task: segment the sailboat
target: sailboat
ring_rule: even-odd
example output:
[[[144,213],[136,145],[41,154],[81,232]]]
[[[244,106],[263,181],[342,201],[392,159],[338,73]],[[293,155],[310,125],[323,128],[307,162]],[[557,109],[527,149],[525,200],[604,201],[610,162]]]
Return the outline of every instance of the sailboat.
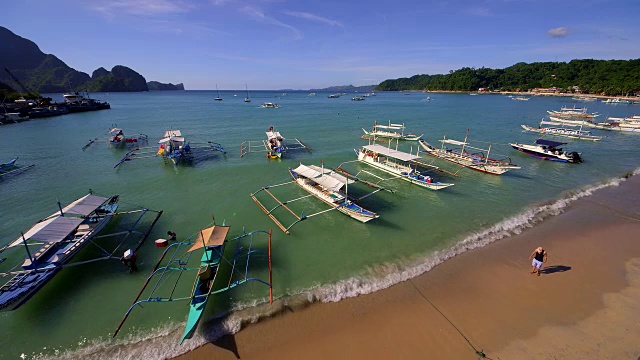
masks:
[[[245,99],[244,98],[244,102],[251,102],[251,98],[250,100],[248,90],[246,83],[245,86],[247,95]]]
[[[218,96],[215,98],[213,99],[216,101],[222,101],[222,97],[221,99],[220,94],[217,84],[216,87],[216,88]]]

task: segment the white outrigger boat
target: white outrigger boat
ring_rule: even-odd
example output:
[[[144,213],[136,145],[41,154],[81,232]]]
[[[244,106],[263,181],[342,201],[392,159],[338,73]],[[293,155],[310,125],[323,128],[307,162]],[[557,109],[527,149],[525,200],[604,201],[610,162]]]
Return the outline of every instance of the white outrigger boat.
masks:
[[[146,146],[148,143],[148,136],[145,134],[138,134],[131,136],[125,136],[123,129],[115,126],[113,126],[108,132],[108,137],[107,141],[109,145],[115,148],[124,147],[133,147]],[[98,137],[90,140],[82,149],[84,150],[99,140],[101,139]]]
[[[524,132],[528,132],[546,135],[564,137],[585,140],[597,141],[602,139],[605,137],[594,135],[589,131],[582,130],[583,124],[578,125],[574,124],[562,123],[545,121],[542,119],[538,128],[531,127],[523,124],[521,126],[524,130]],[[563,126],[580,126],[580,129],[568,129]],[[542,127],[542,125],[563,125],[560,127]]]
[[[9,272],[0,272],[1,277],[13,276],[10,280],[0,287],[0,311],[11,311],[19,307],[27,301],[62,269],[67,266],[76,265],[102,260],[119,259],[115,254],[120,249],[131,234],[139,234],[141,238],[131,253],[135,253],[147,237],[150,231],[162,213],[158,211],[156,218],[145,233],[137,231],[133,228],[124,229],[120,232],[102,236],[97,236],[116,215],[128,213],[137,213],[141,215],[134,223],[134,227],[140,222],[149,209],[142,209],[125,212],[117,212],[119,196],[115,195],[108,197],[99,196],[90,193],[64,207],[58,202],[59,212],[54,213],[34,225],[15,240],[0,250],[0,252],[11,249],[24,247],[27,256],[21,266],[21,270],[16,271],[14,266]],[[123,235],[121,242],[117,243],[114,250],[108,251],[104,245],[96,246],[101,253],[100,257],[68,264],[79,251],[95,239],[108,236],[113,236]],[[134,240],[133,236],[128,240]]]
[[[278,108],[281,106],[277,104],[272,102],[266,102],[262,104],[261,103],[261,108]]]
[[[405,133],[405,124],[394,124],[389,121],[388,125],[379,125],[375,120],[374,122],[372,131],[368,131],[364,129],[362,129],[365,134],[361,137],[364,139],[370,139],[381,138],[396,139],[410,141],[416,141],[420,139],[423,135],[417,136],[412,133]]]
[[[242,157],[250,152],[266,152],[269,159],[280,159],[287,151],[304,149],[311,151],[312,149],[296,138],[294,138],[288,141],[277,131],[275,131],[273,126],[270,126],[267,132],[265,132],[267,138],[266,140],[252,141],[246,141],[240,144],[241,149],[240,156]]]
[[[416,155],[392,149],[378,144],[370,144],[358,149],[354,149],[359,161],[396,177],[382,180],[391,180],[399,178],[427,189],[434,190],[438,190],[455,185],[451,183],[445,183],[437,181],[422,172],[418,171],[418,167],[439,171],[437,167],[424,163],[420,161],[421,157],[417,154]],[[342,164],[338,169],[342,169]],[[360,172],[354,176],[359,176]]]
[[[591,119],[600,115],[596,113],[587,113],[587,108],[576,108],[575,106],[572,108],[562,107],[560,111],[555,110],[551,111],[547,111],[548,115],[564,118],[584,118]]]
[[[522,168],[512,163],[508,156],[506,160],[490,158],[491,144],[488,149],[477,148],[471,146],[467,143],[468,131],[463,142],[446,138],[446,136],[441,140],[442,146],[438,148],[432,146],[423,140],[419,140],[420,145],[426,150],[429,155],[478,171],[496,175],[500,175],[514,169]],[[460,148],[449,149],[444,145],[452,145]],[[476,150],[477,152],[469,153],[468,149]],[[484,153],[486,150],[486,156]]]
[[[577,163],[582,163],[581,153],[575,152],[565,152],[560,146],[564,145],[567,143],[557,142],[543,139],[539,139],[532,145],[516,143],[509,143],[516,150],[540,159],[560,162]]]
[[[329,168],[300,164],[296,169],[288,168],[293,181],[264,187],[249,195],[254,201],[276,224],[284,232],[289,235],[291,227],[299,222],[332,210],[336,210],[354,219],[364,223],[379,217],[377,213],[366,209],[355,202],[379,191],[384,190],[390,191],[374,184],[356,178]],[[295,213],[288,205],[299,200],[307,198],[313,196],[331,207],[309,215]],[[280,201],[268,190],[272,188],[292,184],[292,182],[310,194],[292,200]],[[357,199],[350,197],[348,193],[348,185],[360,181],[377,189]],[[297,219],[291,225],[286,226],[272,214],[275,210],[281,207],[285,209]],[[259,192],[265,192],[278,204],[270,210],[255,197]]]
[[[206,153],[221,152],[227,154],[221,144],[209,141],[205,143],[191,142],[187,142],[179,130],[166,130],[162,139],[158,141],[159,146],[157,150],[153,147],[149,147],[137,148],[128,152],[114,167],[115,168],[130,160],[157,157],[162,157],[166,163],[172,163],[175,167],[182,162],[191,161],[196,157]]]

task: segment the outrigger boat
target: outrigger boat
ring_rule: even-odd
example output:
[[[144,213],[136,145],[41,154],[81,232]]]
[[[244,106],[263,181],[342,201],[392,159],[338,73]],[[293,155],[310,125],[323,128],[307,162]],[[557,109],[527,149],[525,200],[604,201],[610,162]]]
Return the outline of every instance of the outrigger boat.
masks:
[[[577,163],[582,163],[581,153],[575,152],[567,152],[559,147],[567,143],[558,142],[542,139],[538,139],[533,145],[529,145],[517,143],[512,143],[510,144],[514,149],[540,159],[562,162]]]
[[[399,178],[427,189],[434,190],[440,190],[455,184],[436,181],[431,177],[422,172],[418,171],[418,167],[435,171],[440,171],[438,167],[422,162],[420,156],[404,152],[377,144],[370,144],[358,149],[354,149],[359,161],[396,177],[385,179],[379,177],[364,170],[362,170],[354,176],[358,177],[362,171],[378,178],[382,181],[391,180]],[[337,169],[342,170],[342,163]]]
[[[0,164],[0,180],[7,177],[21,173],[35,166],[35,164],[24,166],[17,166],[17,159],[19,158],[15,158],[7,162]]]
[[[189,312],[180,344],[194,335],[211,295],[219,294],[246,283],[253,281],[269,286],[269,303],[273,302],[272,287],[271,256],[271,231],[257,230],[247,233],[243,230],[242,234],[231,239],[227,239],[230,226],[219,226],[214,224],[201,230],[185,241],[171,244],[164,252],[132,304],[123,317],[113,336],[117,335],[134,308],[149,303],[157,303],[189,300]],[[173,291],[167,296],[158,296],[160,285],[167,280],[170,272],[178,272],[178,276],[173,289],[175,290],[181,275],[186,271],[198,271],[190,296],[175,296]],[[249,275],[249,262],[257,257],[263,257],[268,263],[269,277],[267,281]],[[261,235],[267,237],[267,253],[253,248],[253,241]],[[229,279],[226,281],[220,278],[220,267],[225,264],[231,266]],[[198,266],[190,267],[190,260],[192,255],[202,249],[202,255]],[[235,245],[232,258],[224,257],[225,249],[231,244]],[[146,298],[141,298],[147,287],[152,281],[154,285]],[[167,256],[169,260],[162,265],[163,261]]]
[[[514,169],[522,168],[512,163],[508,157],[504,159],[494,159],[489,157],[491,152],[491,143],[488,149],[484,149],[470,146],[467,142],[468,134],[468,130],[463,142],[446,138],[446,136],[440,141],[442,144],[441,148],[435,148],[423,140],[419,140],[420,145],[426,150],[429,155],[478,171],[496,175],[500,175]],[[460,147],[451,149],[445,147],[445,144]],[[471,149],[478,152],[469,153],[467,149]],[[484,153],[486,150],[486,156]]]
[[[125,136],[122,128],[114,126],[108,132],[108,137],[107,141],[110,146],[115,147],[136,147],[143,146],[147,145],[148,141],[148,136],[145,134],[138,134],[131,136]],[[84,150],[99,140],[101,138],[97,137],[90,140],[82,149]]]
[[[151,229],[162,213],[161,210],[145,234],[134,229],[136,228],[123,229],[122,231],[103,236],[97,236],[116,215],[124,214],[139,213],[139,217],[134,223],[134,228],[151,209],[142,209],[125,212],[117,212],[119,196],[115,195],[108,197],[99,196],[90,193],[64,207],[58,202],[59,212],[54,213],[37,223],[15,240],[0,250],[2,252],[11,249],[25,248],[27,256],[21,266],[22,270],[14,271],[15,267],[6,272],[0,272],[0,276],[12,278],[0,288],[0,311],[8,311],[17,309],[29,299],[59,272],[63,267],[110,259],[120,259],[116,254],[132,234],[131,240],[135,240],[136,235],[140,237],[134,249],[129,250],[131,254],[135,253],[147,237]],[[102,253],[99,257],[69,264],[73,257],[84,247],[92,242]],[[108,251],[106,246],[95,245],[92,240],[107,236],[122,236],[122,239],[113,250]],[[30,248],[36,247],[35,251]]]
[[[561,123],[544,121],[544,119],[542,119],[538,128],[534,128],[527,125],[521,125],[525,132],[529,132],[547,135],[563,137],[586,140],[596,141],[600,140],[604,138],[604,136],[593,135],[590,131],[586,131],[582,130],[583,124],[578,125],[576,124]],[[580,126],[580,129],[568,129],[563,126]],[[542,125],[562,125],[562,127],[542,127]]]
[[[125,162],[136,159],[156,157],[160,156],[164,159],[165,163],[171,163],[176,166],[183,162],[190,161],[196,157],[207,153],[220,152],[227,154],[223,147],[218,143],[209,141],[205,143],[199,142],[187,142],[179,130],[166,130],[162,139],[158,141],[159,146],[157,150],[153,147],[147,147],[137,148],[130,151],[113,167],[116,168]]]
[[[264,187],[249,195],[254,201],[276,224],[284,232],[289,235],[291,227],[299,222],[332,210],[337,210],[352,218],[364,223],[379,217],[377,213],[366,209],[355,202],[367,197],[381,190],[391,191],[372,183],[361,180],[356,177],[328,168],[311,165],[307,166],[300,164],[296,169],[288,168],[293,181]],[[331,207],[309,215],[302,213],[298,215],[286,205],[313,196]],[[293,183],[297,185],[310,194],[291,200],[279,201],[268,189]],[[348,196],[348,185],[360,181],[375,188],[375,190],[357,199]],[[281,206],[294,216],[296,220],[291,225],[286,226],[273,215],[274,210],[279,209]],[[257,199],[256,195],[261,192],[265,192],[276,201],[277,205],[269,210]]]
[[[572,108],[562,107],[560,111],[547,111],[548,115],[564,118],[584,118],[591,119],[600,115],[596,113],[587,113],[587,108],[576,108],[575,106]]]
[[[267,138],[266,140],[252,141],[246,141],[240,144],[240,156],[242,157],[250,152],[266,152],[269,159],[280,159],[288,150],[296,150],[305,149],[310,152],[312,149],[294,137],[291,141],[286,141],[284,137],[277,131],[275,131],[273,126],[270,126],[267,132],[265,132]]]
[[[409,133],[405,134],[405,124],[394,124],[389,121],[388,125],[379,125],[375,120],[374,122],[372,131],[368,131],[362,128],[364,134],[361,138],[365,139],[386,138],[403,140],[410,141],[416,141],[420,139],[423,135],[417,136],[413,133]]]

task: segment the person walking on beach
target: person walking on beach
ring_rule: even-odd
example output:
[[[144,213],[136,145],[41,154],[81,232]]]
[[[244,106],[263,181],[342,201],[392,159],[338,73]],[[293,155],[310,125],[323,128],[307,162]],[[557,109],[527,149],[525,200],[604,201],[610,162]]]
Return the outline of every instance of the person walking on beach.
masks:
[[[533,251],[529,258],[530,260],[533,259],[532,264],[531,274],[537,273],[538,276],[540,276],[540,270],[542,266],[543,263],[546,262],[547,258],[547,252],[541,247],[539,247]]]

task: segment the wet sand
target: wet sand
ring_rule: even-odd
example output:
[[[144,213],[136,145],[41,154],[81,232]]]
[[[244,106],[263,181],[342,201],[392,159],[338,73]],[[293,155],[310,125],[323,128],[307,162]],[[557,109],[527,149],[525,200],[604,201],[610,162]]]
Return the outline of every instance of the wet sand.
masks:
[[[183,355],[180,359],[323,359],[328,358],[375,359],[379,358],[478,359],[477,350],[493,359],[638,359],[640,355],[640,214],[640,176],[634,176],[617,187],[606,188],[573,203],[563,214],[550,218],[520,234],[462,254],[413,279],[375,293],[332,303],[293,308]],[[529,255],[539,245],[549,252],[541,276],[531,275]]]

